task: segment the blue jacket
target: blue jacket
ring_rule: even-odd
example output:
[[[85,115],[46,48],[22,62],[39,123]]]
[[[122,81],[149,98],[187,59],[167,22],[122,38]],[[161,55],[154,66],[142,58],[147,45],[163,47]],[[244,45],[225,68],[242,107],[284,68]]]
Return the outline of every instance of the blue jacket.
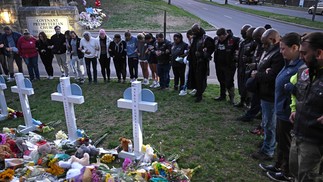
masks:
[[[17,48],[17,44],[18,40],[22,35],[20,33],[16,32],[12,32],[12,36],[14,40],[14,41]],[[4,48],[8,48],[9,47],[7,39],[7,35],[6,34],[2,34],[2,40],[4,44]],[[9,52],[4,49],[4,54],[8,56],[9,54]]]
[[[299,67],[303,65],[305,63],[301,60],[299,59],[289,63],[285,61],[285,65],[279,73],[276,78],[275,85],[275,112],[278,119],[286,121],[289,121],[289,117],[291,112],[291,110],[289,106],[291,102],[291,93],[285,88],[285,84],[287,84],[290,82],[290,78],[298,72]]]
[[[136,38],[132,36],[131,37],[129,41],[126,41],[127,45],[127,56],[130,58],[137,58],[138,56],[137,51],[136,53],[137,47],[137,38]]]

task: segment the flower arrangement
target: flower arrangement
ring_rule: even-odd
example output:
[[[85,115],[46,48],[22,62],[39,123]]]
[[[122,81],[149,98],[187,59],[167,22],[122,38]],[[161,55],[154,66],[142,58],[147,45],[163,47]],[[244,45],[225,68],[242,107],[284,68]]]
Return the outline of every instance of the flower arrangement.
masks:
[[[13,178],[15,172],[14,171],[14,170],[9,168],[9,169],[6,170],[0,173],[0,181],[11,181]]]
[[[84,8],[86,9],[85,13],[84,11],[80,13],[79,20],[79,24],[83,26],[87,29],[92,29],[97,28],[101,26],[103,21],[106,16],[106,14],[102,12],[102,9],[94,8],[90,7],[88,8]]]

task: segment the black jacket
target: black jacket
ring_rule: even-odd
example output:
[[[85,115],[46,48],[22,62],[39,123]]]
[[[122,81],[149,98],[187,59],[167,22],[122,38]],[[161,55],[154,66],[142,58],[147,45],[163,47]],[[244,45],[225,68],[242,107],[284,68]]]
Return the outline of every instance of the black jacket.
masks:
[[[294,132],[296,136],[300,137],[309,142],[313,142],[322,145],[323,143],[323,125],[316,120],[323,115],[323,69],[319,69],[315,75],[312,82],[310,80],[310,76],[308,68],[304,66],[300,68],[297,75],[296,92],[296,113],[294,125]]]
[[[66,53],[66,39],[64,34],[60,33],[61,34],[55,34],[52,36],[51,37],[51,42],[54,47],[53,46],[52,53],[55,54],[62,54]]]
[[[178,44],[173,43],[171,49],[171,63],[173,67],[184,66],[186,65],[183,63],[181,63],[177,61],[176,60],[177,57],[181,57],[184,58],[186,54],[185,53],[185,49],[187,52],[188,48],[188,44],[182,41]]]
[[[157,41],[155,42],[155,46],[154,46],[156,57],[159,65],[160,64],[168,64],[170,63],[170,59],[171,47],[172,45],[170,41],[166,39],[163,40],[165,41],[160,43]],[[161,53],[162,54],[158,56],[156,53],[156,51],[160,51]]]
[[[258,65],[257,71],[258,71],[255,77],[257,83],[259,87],[258,88],[259,97],[264,100],[270,102],[274,102],[275,84],[275,80],[278,74],[284,66],[284,60],[280,51],[279,45],[277,44],[270,50],[264,55],[263,59],[261,59]],[[266,70],[270,67],[270,72],[269,70],[266,74]]]
[[[51,45],[50,39],[48,39],[46,40],[48,41],[44,42],[39,39],[38,41],[37,39],[36,46],[37,50],[40,56],[43,57],[53,58],[52,50],[47,47]]]
[[[228,35],[226,39],[222,42],[216,36],[214,39],[215,48],[214,51],[214,62],[218,65],[224,66],[235,67],[235,62],[236,62],[235,58],[235,54],[239,47],[240,38],[232,36],[233,35]]]
[[[110,44],[109,49],[110,56],[114,58],[115,59],[126,59],[127,51],[127,46],[125,41],[124,40],[120,40],[122,41],[118,44],[116,44],[113,40]]]
[[[84,54],[81,50],[77,49],[80,47],[80,43],[81,39],[78,37],[76,37],[76,41],[77,55],[79,59],[84,58]],[[72,46],[69,46],[69,47],[68,51],[71,52],[72,50]],[[72,39],[69,40],[69,45],[71,45],[71,43]],[[71,56],[72,58],[72,53]]]

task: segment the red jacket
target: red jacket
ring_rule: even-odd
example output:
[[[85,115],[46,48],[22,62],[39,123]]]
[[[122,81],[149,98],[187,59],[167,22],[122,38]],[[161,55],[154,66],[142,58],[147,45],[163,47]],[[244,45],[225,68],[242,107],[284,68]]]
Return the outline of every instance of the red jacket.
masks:
[[[31,36],[28,40],[24,37],[26,36],[21,36],[18,40],[17,47],[19,51],[20,56],[24,58],[29,58],[33,57],[38,56],[38,53],[36,47],[36,38],[32,37]]]

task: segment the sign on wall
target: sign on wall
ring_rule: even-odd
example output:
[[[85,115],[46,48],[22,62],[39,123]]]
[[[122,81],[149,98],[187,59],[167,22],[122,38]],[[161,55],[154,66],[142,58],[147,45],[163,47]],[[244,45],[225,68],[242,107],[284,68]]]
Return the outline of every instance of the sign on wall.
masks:
[[[39,16],[35,16],[33,17],[26,17],[28,30],[29,30],[31,34],[35,36],[39,34],[39,32],[43,31],[48,36],[55,34],[54,26],[59,25],[61,28],[61,32],[64,33],[64,31],[69,30],[69,24],[68,17],[64,16],[45,16],[41,17]]]

